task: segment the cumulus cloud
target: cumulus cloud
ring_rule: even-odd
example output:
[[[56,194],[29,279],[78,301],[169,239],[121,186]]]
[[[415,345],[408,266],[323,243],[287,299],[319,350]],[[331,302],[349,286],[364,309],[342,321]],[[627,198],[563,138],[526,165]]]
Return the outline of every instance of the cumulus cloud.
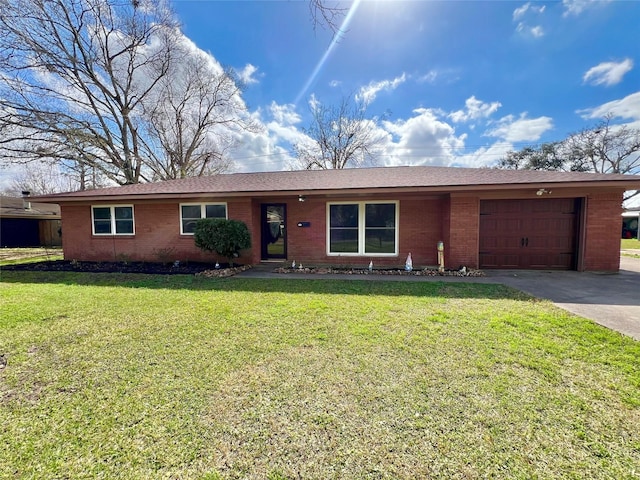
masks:
[[[580,15],[584,11],[590,8],[608,3],[612,0],[563,0],[563,5],[564,9],[563,17],[575,16]]]
[[[236,133],[235,141],[236,147],[228,154],[234,163],[235,169],[242,172],[261,171],[274,171],[283,170],[293,163],[292,145],[307,137],[296,126],[302,120],[295,110],[295,106],[289,104],[283,105],[272,102],[266,110],[259,109],[251,114],[253,122],[260,127],[252,131],[240,131]]]
[[[372,82],[368,85],[360,88],[355,97],[357,101],[361,101],[367,105],[373,102],[380,91],[391,91],[395,89],[407,80],[407,76],[404,72],[402,75],[391,80],[384,80],[376,82]]]
[[[506,116],[499,120],[496,127],[486,132],[485,136],[496,137],[502,139],[508,142],[535,141],[539,140],[542,135],[553,127],[552,118],[544,116],[533,119],[526,118],[526,112],[516,119],[513,115]]]
[[[500,102],[485,103],[475,98],[475,96],[472,96],[465,101],[465,110],[459,110],[451,113],[447,116],[455,123],[465,122],[482,118],[486,118],[498,110],[501,106]]]
[[[436,165],[448,165],[455,161],[455,153],[463,148],[466,135],[457,136],[453,127],[440,119],[434,110],[421,108],[414,110],[414,116],[406,120],[399,120],[394,122],[386,121],[382,123],[382,127],[390,134],[387,138],[388,141],[384,148],[385,152],[385,165],[427,164]]]
[[[258,71],[258,67],[251,64],[247,64],[244,68],[236,72],[241,82],[247,85],[258,83],[260,81],[254,76]]]
[[[620,62],[604,62],[589,69],[583,76],[583,82],[593,85],[601,85],[610,86],[615,85],[621,82],[625,74],[632,70],[633,66],[633,62],[629,57]]]
[[[611,101],[596,107],[576,111],[585,119],[590,119],[601,118],[609,114],[619,118],[636,120],[640,121],[640,90],[621,99]]]
[[[470,153],[458,156],[455,161],[451,166],[462,167],[481,168],[479,167],[495,166],[500,160],[506,156],[507,152],[515,150],[514,145],[509,142],[499,141],[487,146],[483,146]]]
[[[269,111],[274,120],[279,123],[288,126],[294,125],[300,123],[301,119],[300,115],[295,111],[295,105],[291,104],[280,105],[273,101],[269,107]]]

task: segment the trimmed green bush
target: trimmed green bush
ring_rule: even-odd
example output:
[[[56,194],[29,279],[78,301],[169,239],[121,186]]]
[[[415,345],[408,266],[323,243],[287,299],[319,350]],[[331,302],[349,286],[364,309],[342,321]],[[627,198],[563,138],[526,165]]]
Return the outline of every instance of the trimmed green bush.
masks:
[[[241,249],[247,249],[251,247],[251,237],[247,225],[242,221],[222,219],[200,219],[196,224],[194,234],[195,243],[198,248],[207,251],[211,251],[229,259],[229,264],[233,266],[233,259],[239,257]]]

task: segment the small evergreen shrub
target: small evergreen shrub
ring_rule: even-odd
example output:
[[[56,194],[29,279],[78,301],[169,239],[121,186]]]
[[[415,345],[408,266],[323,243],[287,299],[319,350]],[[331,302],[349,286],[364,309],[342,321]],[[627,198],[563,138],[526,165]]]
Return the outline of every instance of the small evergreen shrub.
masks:
[[[194,234],[195,245],[202,250],[214,252],[228,259],[231,266],[233,266],[233,259],[239,257],[240,251],[251,247],[251,237],[247,225],[242,221],[222,219],[200,219],[196,224]]]

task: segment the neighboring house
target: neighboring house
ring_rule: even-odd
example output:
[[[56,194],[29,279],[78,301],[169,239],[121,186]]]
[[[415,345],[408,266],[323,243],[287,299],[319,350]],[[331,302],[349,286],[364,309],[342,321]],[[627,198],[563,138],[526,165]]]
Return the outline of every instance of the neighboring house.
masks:
[[[308,265],[334,265],[367,266],[372,260],[375,267],[403,265],[409,252],[416,267],[437,265],[437,242],[444,241],[446,267],[552,269],[617,271],[619,267],[620,218],[623,191],[640,188],[640,176],[605,174],[436,167],[389,167],[383,168],[229,174],[132,185],[41,197],[37,200],[61,204],[65,239],[64,254],[66,259],[105,261],[123,259],[154,261],[224,261],[195,247],[193,233],[195,222],[204,216],[244,220],[252,235],[252,249],[242,252],[239,262],[284,261]]]
[[[622,239],[638,238],[640,218],[640,209],[629,209],[622,213],[623,220],[622,225]]]
[[[14,247],[61,246],[61,219],[59,206],[45,203],[33,203],[27,198],[21,198],[2,196],[0,200],[0,247]]]

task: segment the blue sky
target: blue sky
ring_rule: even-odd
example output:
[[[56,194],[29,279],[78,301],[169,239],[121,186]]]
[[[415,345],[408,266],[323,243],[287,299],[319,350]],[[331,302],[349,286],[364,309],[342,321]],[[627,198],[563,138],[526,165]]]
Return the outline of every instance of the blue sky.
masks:
[[[210,53],[221,65],[235,69],[247,82],[243,98],[254,119],[263,127],[261,132],[244,134],[232,153],[238,172],[286,169],[292,157],[292,144],[305,138],[300,129],[310,124],[309,99],[332,105],[348,95],[366,100],[370,116],[386,116],[378,125],[383,140],[378,165],[406,165],[410,164],[475,166],[492,165],[508,150],[560,139],[577,130],[594,125],[607,112],[614,114],[614,123],[630,123],[640,128],[640,2],[575,0],[559,2],[455,1],[377,1],[341,2],[349,11],[345,33],[334,43],[331,31],[313,27],[307,1],[235,1],[173,0],[173,6],[185,34],[199,48]]]

